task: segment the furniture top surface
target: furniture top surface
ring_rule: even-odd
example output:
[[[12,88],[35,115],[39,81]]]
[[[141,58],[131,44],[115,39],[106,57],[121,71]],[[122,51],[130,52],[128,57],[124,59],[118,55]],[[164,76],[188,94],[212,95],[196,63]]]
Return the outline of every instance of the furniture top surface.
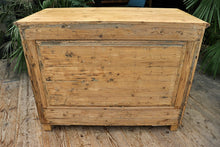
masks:
[[[45,9],[24,18],[17,21],[16,24],[22,24],[26,25],[31,24],[44,24],[65,23],[69,23],[86,22],[84,23],[93,22],[103,22],[112,23],[116,22],[123,23],[123,22],[128,23],[128,22],[133,23],[166,23],[191,24],[196,24],[206,26],[208,26],[208,23],[197,18],[181,10],[173,8],[118,8],[114,8],[110,7],[106,8],[96,8],[51,8]]]

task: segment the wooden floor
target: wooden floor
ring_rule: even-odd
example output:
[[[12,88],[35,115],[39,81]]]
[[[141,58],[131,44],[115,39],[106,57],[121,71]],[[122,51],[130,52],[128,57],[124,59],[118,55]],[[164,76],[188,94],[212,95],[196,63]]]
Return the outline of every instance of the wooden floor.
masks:
[[[176,132],[171,132],[168,127],[96,127],[74,126],[55,126],[51,132],[46,132],[42,130],[38,117],[31,88],[30,82],[27,75],[23,74],[20,76],[15,75],[6,65],[6,61],[0,61],[0,147],[14,146],[23,147],[42,147],[40,146],[57,147],[63,146],[72,147],[100,147],[143,147],[147,146],[152,147],[196,147],[200,146],[207,147],[220,147],[220,84],[219,80],[214,80],[198,73],[196,73],[182,125]]]

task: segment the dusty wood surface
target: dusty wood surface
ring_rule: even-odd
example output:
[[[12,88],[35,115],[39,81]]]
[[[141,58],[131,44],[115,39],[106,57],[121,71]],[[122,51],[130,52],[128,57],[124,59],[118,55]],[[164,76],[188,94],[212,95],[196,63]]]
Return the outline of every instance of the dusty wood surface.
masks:
[[[75,22],[123,22],[139,22],[143,23],[143,22],[170,23],[174,23],[191,24],[193,23],[203,25],[207,25],[207,23],[181,10],[173,8],[168,9],[166,8],[119,8],[105,7],[103,8],[53,8],[45,9],[29,16],[19,20],[19,21],[16,22],[22,24],[33,24],[40,23],[38,24],[44,23],[42,24],[49,23],[54,23]]]
[[[178,9],[149,8],[54,8],[52,9],[45,9],[41,11],[17,21],[16,23],[22,31],[23,37],[27,40],[80,40],[90,39],[99,40],[107,39],[118,40],[169,40],[188,41],[199,40],[202,35],[200,30],[203,28],[208,26],[209,24]]]
[[[148,41],[143,42],[141,41],[133,41],[129,42],[125,41],[103,41],[99,42],[95,41],[67,41],[63,42],[47,41],[45,42],[39,42],[39,58],[43,68],[41,70],[43,82],[44,81],[46,89],[48,105],[53,106],[120,106],[131,106],[135,107],[140,106],[155,106],[164,105],[169,106],[176,95],[176,90],[178,86],[178,82],[174,83],[179,77],[181,65],[183,64],[184,48],[185,50],[184,44],[180,42],[173,42],[172,46],[168,42]]]
[[[55,9],[45,9],[15,22],[20,31],[31,82],[40,120],[46,130],[50,130],[50,125],[83,125],[134,125],[138,126],[149,125],[155,126],[168,125],[172,125],[171,130],[175,130],[182,120],[193,77],[204,32],[205,29],[209,24],[178,9],[146,8],[64,8]],[[165,108],[169,105],[169,109]]]
[[[12,146],[21,147],[26,146],[35,147],[40,147],[44,146],[49,147],[57,146],[70,147],[85,147],[83,146],[91,147],[128,147],[126,146],[135,147],[143,147],[147,146],[158,147],[165,147],[169,146],[176,147],[196,147],[200,146],[209,147],[216,147],[220,146],[220,106],[219,102],[220,96],[220,81],[209,78],[196,72],[190,95],[183,120],[183,124],[177,131],[171,132],[168,127],[99,127],[77,126],[55,126],[51,132],[43,131],[39,120],[29,79],[27,75],[23,74],[19,77],[11,72],[5,61],[0,61],[0,66],[1,68],[0,75],[0,146],[2,147]]]

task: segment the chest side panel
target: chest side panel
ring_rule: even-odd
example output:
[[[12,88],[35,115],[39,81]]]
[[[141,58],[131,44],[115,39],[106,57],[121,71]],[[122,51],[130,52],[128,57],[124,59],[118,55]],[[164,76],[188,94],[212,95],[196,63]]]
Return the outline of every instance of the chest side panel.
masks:
[[[175,98],[176,94],[179,77],[180,68],[182,67],[184,53],[185,49],[184,42],[130,41],[47,41],[37,41],[39,59],[41,63],[41,71],[46,94],[47,94],[47,101],[50,106],[164,106],[162,105],[170,106]]]

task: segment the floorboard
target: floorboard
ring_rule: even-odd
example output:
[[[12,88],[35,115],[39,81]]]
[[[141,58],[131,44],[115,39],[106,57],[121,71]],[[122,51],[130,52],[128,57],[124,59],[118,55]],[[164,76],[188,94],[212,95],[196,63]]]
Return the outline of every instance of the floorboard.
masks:
[[[4,146],[2,147],[9,146],[15,146],[13,145],[17,143],[15,141],[16,133],[16,129],[17,111],[19,95],[19,85],[20,81],[19,78],[8,79],[5,77],[7,65],[6,66],[5,62],[0,62],[1,66],[0,66],[5,72],[3,71],[0,72],[1,76],[0,83],[1,81],[0,88],[0,144],[1,142],[0,146]]]

